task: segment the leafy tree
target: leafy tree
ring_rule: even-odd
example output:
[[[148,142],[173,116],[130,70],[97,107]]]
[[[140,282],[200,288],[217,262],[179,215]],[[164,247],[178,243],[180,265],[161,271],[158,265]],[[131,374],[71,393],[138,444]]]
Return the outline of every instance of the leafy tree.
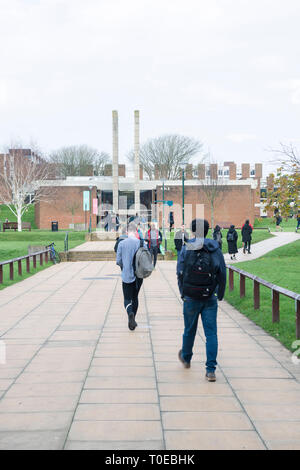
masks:
[[[283,217],[288,218],[292,212],[295,213],[300,209],[300,171],[296,164],[293,164],[290,168],[291,173],[284,173],[282,166],[277,170],[276,177],[274,174],[274,189],[267,192],[265,209],[275,212],[279,212]]]

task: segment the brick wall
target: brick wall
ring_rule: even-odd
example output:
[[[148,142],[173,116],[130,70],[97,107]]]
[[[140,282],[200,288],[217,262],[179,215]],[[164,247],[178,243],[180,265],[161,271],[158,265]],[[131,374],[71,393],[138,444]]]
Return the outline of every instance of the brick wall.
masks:
[[[87,187],[53,187],[53,199],[51,202],[47,203],[43,201],[36,205],[35,219],[37,227],[41,229],[51,229],[51,221],[58,221],[58,225],[59,229],[68,229],[70,223],[77,223],[84,224],[86,219],[88,228],[90,211],[83,212],[83,191],[89,191],[88,185]],[[92,227],[96,228],[96,215],[92,215]],[[92,190],[92,199],[96,197],[96,186]],[[73,206],[74,210],[74,216],[73,219],[71,210]]]
[[[224,225],[233,224],[237,227],[241,227],[247,218],[254,224],[255,216],[255,210],[254,203],[256,190],[252,190],[250,185],[244,186],[228,186],[228,190],[220,198],[215,205],[214,214],[214,225],[218,224],[224,226]],[[211,215],[210,206],[208,202],[201,186],[185,186],[185,223],[188,227],[192,219],[196,217],[205,217],[211,224]],[[173,201],[174,205],[171,207],[165,206],[165,224],[168,225],[168,215],[170,210],[174,212],[175,227],[179,227],[182,222],[182,187],[170,187],[169,191],[165,191],[165,199]],[[162,199],[161,189],[157,190],[157,199]],[[160,223],[162,223],[162,205],[160,205]]]

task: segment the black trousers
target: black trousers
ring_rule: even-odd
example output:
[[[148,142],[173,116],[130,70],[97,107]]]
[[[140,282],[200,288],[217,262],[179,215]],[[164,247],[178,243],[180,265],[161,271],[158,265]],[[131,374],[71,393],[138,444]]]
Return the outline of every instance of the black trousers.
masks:
[[[151,247],[150,248],[150,252],[152,256],[152,260],[154,267],[155,267],[157,260],[158,253],[159,251],[159,247],[155,246]]]
[[[248,250],[246,251],[250,252],[250,248],[251,242],[250,240],[245,242],[244,243],[244,250]]]
[[[136,278],[136,280],[131,283],[126,283],[122,282],[123,293],[124,297],[124,305],[128,315],[132,313],[136,315],[138,308],[138,295],[143,282],[143,279]]]

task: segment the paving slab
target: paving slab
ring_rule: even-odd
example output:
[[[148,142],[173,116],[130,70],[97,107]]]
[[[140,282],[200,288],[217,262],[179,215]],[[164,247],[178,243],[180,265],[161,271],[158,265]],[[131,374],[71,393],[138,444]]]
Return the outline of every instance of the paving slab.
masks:
[[[129,331],[123,305],[122,288],[119,269],[113,261],[63,263],[51,267],[31,278],[0,292],[0,337],[5,342],[7,350],[6,364],[0,365],[0,449],[154,449],[298,449],[300,426],[300,368],[291,362],[291,353],[224,301],[219,304],[218,320],[219,336],[219,350],[216,384],[205,381],[205,339],[200,321],[191,369],[184,369],[176,356],[181,346],[183,327],[182,304],[177,287],[175,262],[159,262],[152,276],[145,280],[140,295],[140,309],[137,316],[138,326],[134,332]],[[5,307],[5,316],[1,311],[1,305]]]

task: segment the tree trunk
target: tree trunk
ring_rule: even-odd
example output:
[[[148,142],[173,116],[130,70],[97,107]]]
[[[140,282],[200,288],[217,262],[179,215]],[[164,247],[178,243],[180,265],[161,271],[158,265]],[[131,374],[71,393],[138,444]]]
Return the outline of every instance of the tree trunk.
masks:
[[[21,232],[22,230],[22,225],[21,214],[21,210],[19,209],[17,209],[17,216],[18,228],[18,232]]]
[[[211,228],[212,232],[214,228],[214,206],[212,202],[211,204]]]

